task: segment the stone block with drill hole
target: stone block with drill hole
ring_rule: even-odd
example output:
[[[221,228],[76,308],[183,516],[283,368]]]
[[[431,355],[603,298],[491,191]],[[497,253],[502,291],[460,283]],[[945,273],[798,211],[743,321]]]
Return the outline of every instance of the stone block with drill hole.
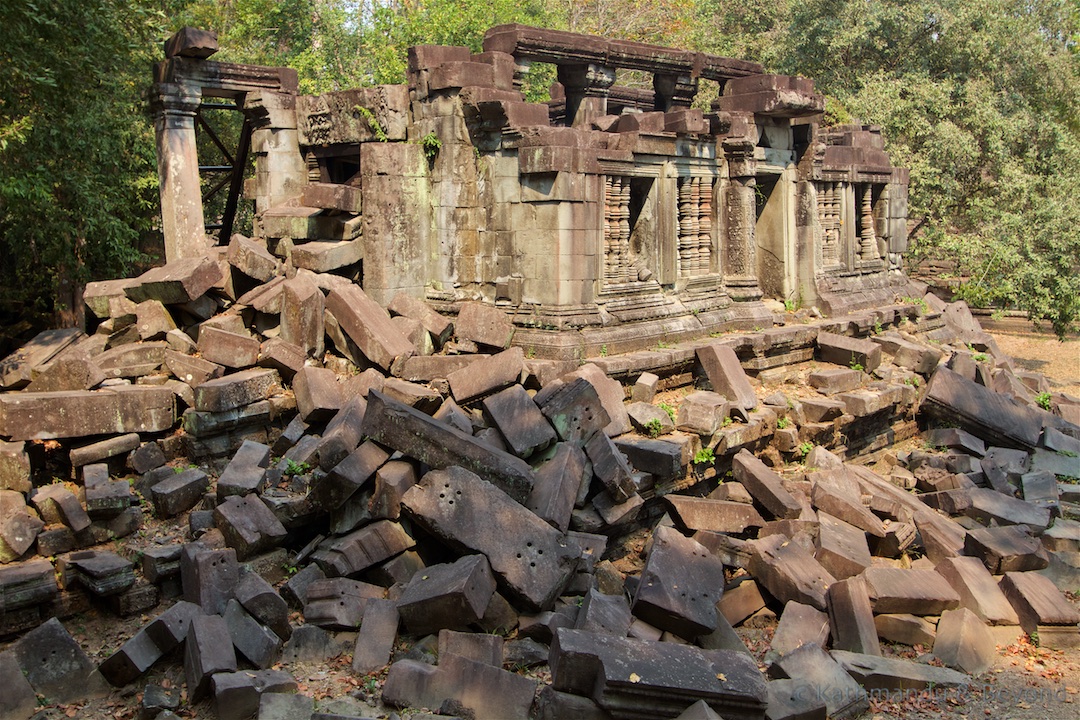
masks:
[[[598,513],[604,525],[609,528],[632,522],[637,516],[644,504],[644,500],[636,493],[630,496],[627,500],[620,502],[615,501],[609,492],[605,490],[597,494],[591,501],[592,508]]]
[[[199,352],[203,359],[230,368],[241,369],[250,368],[256,365],[259,358],[260,342],[249,335],[228,331],[205,323],[200,329],[198,344]]]
[[[699,362],[714,391],[725,397],[735,405],[746,410],[751,410],[757,406],[758,402],[756,394],[733,349],[725,344],[714,343],[697,348],[696,353]]]
[[[553,456],[536,469],[534,485],[525,506],[564,533],[568,528],[572,511],[582,486],[591,480],[591,473],[588,473],[588,460],[583,451],[572,444],[563,442],[556,446]]]
[[[628,432],[632,429],[624,403],[625,393],[620,382],[610,377],[596,364],[589,363],[580,367],[575,371],[569,374],[567,378],[584,378],[593,385],[603,406],[609,417],[609,422],[604,428],[604,432],[611,438]]]
[[[816,356],[822,361],[852,368],[856,365],[861,365],[864,372],[871,373],[880,365],[882,352],[879,345],[867,339],[859,339],[827,332],[818,332]]]
[[[812,555],[796,543],[781,535],[773,535],[750,542],[750,556],[747,570],[773,597],[782,602],[795,601],[813,606],[819,610],[825,610],[827,606],[826,590],[836,579],[816,561]]]
[[[374,442],[369,440],[360,445],[335,466],[324,476],[316,481],[309,494],[309,500],[316,507],[324,511],[336,510],[374,477],[376,472],[389,457],[388,452]]]
[[[229,636],[229,627],[225,619],[218,615],[202,615],[192,618],[185,643],[184,660],[184,668],[189,700],[196,703],[210,691],[211,679],[216,672],[231,672],[237,669],[236,658],[232,641],[222,641]]]
[[[206,473],[197,468],[190,468],[165,479],[153,486],[151,493],[156,513],[159,517],[166,518],[174,517],[192,508],[201,500],[203,495],[209,487],[209,478]]]
[[[399,619],[396,601],[374,598],[367,602],[354,650],[351,667],[354,673],[361,676],[380,671],[389,664],[397,634]]]
[[[863,573],[869,592],[874,613],[908,613],[920,616],[938,615],[943,611],[960,607],[960,597],[943,577],[932,570],[924,570],[881,567],[870,567]]]
[[[230,496],[217,506],[214,511],[215,526],[222,531],[228,545],[236,550],[238,559],[242,560],[275,547],[281,543],[287,535],[287,531],[274,514],[256,494],[242,496]]]
[[[521,385],[513,385],[484,399],[483,404],[484,410],[502,434],[512,452],[519,457],[527,458],[551,445],[556,439],[556,433],[530,396]]]
[[[369,394],[363,429],[365,436],[434,468],[460,466],[480,475],[518,502],[526,503],[534,481],[532,468],[520,458],[492,448],[471,436],[372,390]]]
[[[689,640],[716,628],[716,604],[722,596],[724,579],[722,562],[699,543],[670,527],[660,526],[655,531],[632,607],[634,615],[657,627]]]
[[[68,703],[105,695],[108,687],[90,659],[60,621],[56,618],[51,618],[22,637],[14,646],[15,655],[23,674],[36,693],[44,697],[51,703]]]
[[[600,480],[616,502],[623,502],[629,499],[636,491],[629,466],[624,455],[619,450],[608,436],[602,433],[595,433],[586,444],[584,449],[593,466],[594,475]]]
[[[861,577],[852,577],[834,583],[829,587],[827,596],[831,630],[834,648],[870,655],[882,655],[866,585]]]
[[[576,544],[493,485],[471,472],[458,466],[428,473],[404,495],[401,503],[415,521],[438,538],[487,556],[494,574],[503,581],[508,589],[530,608],[548,608],[574,575],[580,550]]]
[[[993,665],[997,656],[995,642],[983,620],[965,607],[943,612],[937,625],[935,641],[933,645],[933,655],[947,667],[972,675],[980,675]]]
[[[674,717],[702,698],[723,717],[760,717],[764,715],[767,696],[765,681],[753,659],[745,653],[727,650],[705,650],[689,645],[665,642],[653,642],[560,628],[552,644],[550,658],[552,686],[555,690],[590,697],[614,717]]]
[[[337,381],[337,374],[328,369],[306,366],[294,375],[293,388],[296,396],[297,410],[306,423],[319,423],[328,421],[342,408],[344,401],[342,387]]]
[[[813,701],[824,700],[829,718],[845,719],[858,717],[869,708],[869,699],[867,694],[855,679],[815,642],[808,642],[782,656],[769,669],[770,676],[794,681],[801,696]]]
[[[595,589],[590,589],[585,595],[583,600],[574,625],[575,629],[591,632],[608,634],[618,637],[625,637],[629,631],[633,618],[630,606],[623,595],[606,595]]]
[[[739,451],[732,460],[732,471],[734,478],[742,484],[758,504],[775,518],[780,519],[800,517],[803,506],[784,488],[782,478],[746,449]]]
[[[710,391],[696,391],[685,397],[680,404],[677,413],[675,422],[678,430],[697,434],[706,437],[711,436],[721,428],[725,419],[730,415],[730,405],[729,401],[717,393]]]
[[[597,432],[603,430],[611,421],[593,384],[583,378],[576,378],[567,382],[546,387],[535,399],[542,412],[552,424],[562,441],[582,446]]]
[[[470,340],[478,344],[500,349],[508,347],[514,332],[513,324],[505,312],[500,309],[476,302],[467,302],[462,304],[455,323],[455,333],[458,338]]]
[[[306,600],[303,610],[305,622],[332,630],[350,630],[359,627],[363,619],[368,601],[372,599],[382,599],[386,593],[384,588],[362,582],[341,577],[315,581],[308,588]]]
[[[261,669],[268,669],[277,662],[280,656],[283,641],[274,631],[262,624],[249,613],[243,607],[236,599],[231,599],[228,604],[223,616],[229,629],[231,641],[236,650],[254,666]]]
[[[828,641],[831,629],[829,619],[826,613],[805,604],[793,601],[789,601],[785,604],[772,639],[769,655],[777,657],[787,654],[805,643],[814,643],[821,647]]]
[[[751,528],[762,528],[766,522],[752,505],[740,502],[724,501],[674,494],[664,495],[664,500],[670,505],[675,523],[690,532],[695,532],[700,530],[735,534],[747,532]]]
[[[525,368],[523,350],[515,347],[475,361],[464,367],[448,373],[446,377],[452,395],[457,402],[464,403],[481,396],[498,391],[519,381]]]
[[[1006,572],[1000,582],[1000,587],[1019,617],[1021,627],[1028,635],[1038,630],[1042,626],[1069,626],[1074,634],[1080,621],[1080,614],[1048,577],[1039,573],[1031,572]]]
[[[216,491],[219,501],[234,495],[240,496],[261,492],[266,482],[267,469],[269,465],[271,449],[266,445],[249,440],[245,440],[229,462],[217,481]]]
[[[964,544],[964,554],[981,560],[992,575],[999,575],[1008,572],[1022,572],[1046,568],[1049,563],[1049,557],[1039,540],[1031,535],[1024,526],[1008,525],[990,528],[978,528],[968,531]]]
[[[464,629],[480,620],[495,590],[495,582],[489,563],[483,555],[467,555],[454,562],[429,566],[413,577],[398,600],[397,608],[404,626],[409,633],[419,635],[430,634],[442,629]]]
[[[209,549],[194,542],[184,546],[181,556],[181,576],[184,599],[198,605],[208,614],[218,614],[224,611],[228,601],[233,597],[239,576],[239,569],[235,550],[231,548],[219,549]]]
[[[454,325],[451,320],[440,314],[423,301],[412,297],[404,293],[398,293],[392,300],[387,309],[392,313],[416,320],[428,331],[439,348],[452,337],[454,330]]]
[[[828,572],[836,578],[842,580],[859,574],[871,565],[871,556],[865,534],[862,530],[822,512],[818,512],[819,530],[816,540],[815,557]]]
[[[326,299],[326,309],[333,314],[341,328],[356,345],[365,357],[384,371],[389,371],[391,365],[398,357],[407,357],[415,353],[412,344],[392,323],[387,312],[356,285],[340,285],[330,292]]]
[[[979,617],[991,625],[1019,625],[1019,618],[988,569],[978,557],[959,556],[942,560],[935,567],[935,571],[942,575],[958,594],[961,600],[961,606],[972,611]]]
[[[415,543],[401,525],[385,520],[380,520],[341,537],[331,538],[321,543],[312,557],[328,576],[349,576],[363,571],[413,547]]]
[[[189,632],[191,620],[195,617],[206,614],[199,605],[180,599],[148,624],[145,628],[146,632],[160,649],[163,654],[169,652],[184,643]]]

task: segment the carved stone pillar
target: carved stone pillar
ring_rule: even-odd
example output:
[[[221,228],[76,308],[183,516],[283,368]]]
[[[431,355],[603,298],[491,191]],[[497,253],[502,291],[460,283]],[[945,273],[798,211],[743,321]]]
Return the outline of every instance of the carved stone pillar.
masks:
[[[880,256],[875,229],[875,222],[872,197],[872,184],[866,183],[862,187],[861,209],[860,213],[861,229],[859,254],[861,262],[868,263],[880,260]]]
[[[615,68],[593,64],[558,65],[558,80],[564,87],[566,95],[566,121],[574,127],[586,126],[594,119],[607,114],[607,101],[609,89],[615,83]]]
[[[308,164],[300,154],[295,105],[296,95],[266,91],[256,91],[246,94],[243,110],[252,127],[251,151],[256,163],[256,181],[253,195],[257,216],[272,207],[279,206],[299,197],[308,181]]]
[[[160,82],[152,88],[150,100],[155,125],[162,222],[166,262],[188,257],[198,257],[205,253],[210,244],[205,232],[195,128],[195,119],[201,99],[201,88]]]
[[[698,79],[685,75],[656,73],[653,77],[654,96],[655,110],[666,112],[674,108],[690,107],[698,91]]]
[[[743,301],[759,300],[763,295],[758,282],[755,237],[756,211],[756,161],[754,157],[754,143],[744,139],[725,140],[723,146],[728,166],[729,181],[724,193],[726,220],[726,257],[724,282],[732,299]]]

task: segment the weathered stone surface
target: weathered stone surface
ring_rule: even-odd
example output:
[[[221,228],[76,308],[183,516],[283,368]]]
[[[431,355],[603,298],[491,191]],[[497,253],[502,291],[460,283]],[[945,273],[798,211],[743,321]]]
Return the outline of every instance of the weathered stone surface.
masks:
[[[985,565],[977,557],[956,557],[944,560],[935,566],[935,571],[942,575],[958,593],[961,599],[961,606],[973,611],[977,616],[992,625],[1015,625],[1019,623],[1018,616]]]
[[[675,523],[691,532],[702,530],[736,534],[745,532],[751,528],[759,528],[765,526],[765,521],[753,506],[745,503],[707,499],[675,494],[668,494],[663,499],[672,507]]]
[[[397,633],[399,617],[396,601],[372,598],[366,605],[363,618],[357,638],[351,665],[353,672],[360,676],[380,671],[389,663]]]
[[[55,703],[65,703],[87,699],[105,694],[107,686],[87,655],[55,616],[24,635],[14,647],[14,652],[23,674],[35,692]]]
[[[663,642],[651,642],[561,628],[556,633],[551,652],[552,685],[555,690],[591,697],[615,718],[650,717],[675,717],[698,699],[703,699],[715,710],[727,717],[762,717],[767,697],[765,681],[751,657],[741,652],[725,650],[704,650],[688,645]]]
[[[986,624],[976,615],[965,607],[956,609],[945,611],[938,622],[936,638],[933,647],[933,654],[946,666],[973,675],[980,675],[992,666],[996,658],[996,650],[993,637],[987,630]]]
[[[17,389],[22,388],[35,379],[49,361],[56,357],[64,350],[85,336],[77,327],[44,330],[0,362],[0,389]],[[108,314],[107,310],[101,318]]]
[[[307,423],[319,423],[328,421],[342,408],[345,400],[341,385],[337,382],[337,376],[332,370],[310,366],[305,366],[294,375],[293,387],[300,416]]]
[[[809,477],[812,484],[812,501],[815,507],[868,533],[875,537],[881,538],[885,536],[884,526],[881,520],[862,504],[857,482],[849,473],[847,467],[838,469],[812,473]]]
[[[961,424],[962,428],[989,443],[1021,447],[1032,449],[1037,445],[1042,429],[1042,411],[1013,403],[1007,396],[999,394],[944,367],[939,367],[932,377],[921,405],[922,410],[930,415]]]
[[[673,528],[659,525],[653,533],[652,542],[632,606],[633,614],[654,626],[688,639],[710,632],[716,627],[716,614],[715,607],[723,592],[723,564],[704,547],[693,539],[686,537]]]
[[[523,350],[515,347],[488,357],[484,357],[446,375],[452,395],[457,402],[462,403],[495,391],[519,381],[525,368]]]
[[[230,239],[227,256],[230,265],[246,275],[261,282],[267,282],[277,274],[280,267],[279,261],[268,251],[264,244],[249,239],[236,232]]]
[[[826,395],[832,395],[857,389],[861,384],[863,376],[862,372],[849,368],[836,367],[817,370],[810,373],[809,378],[810,385]]]
[[[737,406],[750,411],[756,407],[758,402],[756,394],[734,351],[729,345],[714,343],[696,349],[697,359],[714,390]]]
[[[323,321],[325,300],[322,292],[307,274],[298,273],[295,277],[289,279],[283,284],[282,306],[280,316],[280,337],[285,341],[302,348],[306,354],[319,358],[323,355],[324,343],[324,332]]]
[[[974,488],[969,490],[972,504],[964,513],[987,524],[992,520],[1001,525],[1026,525],[1036,532],[1044,530],[1050,523],[1050,508],[1040,507],[987,488]]]
[[[480,303],[468,302],[462,304],[457,318],[455,322],[455,332],[458,337],[470,340],[479,344],[501,349],[508,347],[514,332],[514,327],[508,316],[502,310]]]
[[[5,567],[0,567],[0,610],[6,613],[53,600],[59,591],[55,577],[53,565],[48,560],[40,559],[15,564]]]
[[[513,385],[483,400],[484,410],[502,434],[512,452],[519,457],[526,458],[554,443],[556,439],[556,433],[529,395],[521,385]]]
[[[836,582],[829,587],[827,597],[831,631],[835,648],[864,654],[881,656],[881,652],[866,584],[861,577],[853,577]]]
[[[941,668],[926,664],[907,661],[897,658],[867,655],[838,650],[832,650],[831,655],[848,673],[866,689],[921,689],[930,687],[943,688],[963,687],[971,682],[970,676],[947,668]]]
[[[374,440],[437,469],[457,465],[477,473],[519,502],[526,502],[533,485],[533,471],[524,461],[507,453],[492,448],[457,429],[439,422],[420,412],[391,399],[376,391],[371,390],[362,433]]]
[[[908,613],[922,616],[939,614],[945,610],[957,608],[961,599],[943,577],[932,570],[924,570],[878,567],[870,567],[862,574],[868,586],[872,606],[875,613]]]
[[[909,614],[880,614],[874,617],[874,624],[879,638],[891,642],[905,644],[910,646],[921,645],[925,647],[933,647],[936,633],[935,626],[923,618]]]
[[[649,403],[635,402],[626,407],[629,418],[634,428],[638,433],[652,437],[667,435],[675,430],[674,420],[666,411]]]
[[[398,293],[386,308],[392,313],[416,320],[429,332],[436,346],[440,347],[452,337],[454,330],[454,325],[452,321],[437,312],[425,303],[404,293]]]
[[[791,652],[805,643],[813,643],[821,647],[827,642],[830,634],[830,622],[827,614],[809,605],[789,600],[785,605],[771,643],[770,655],[781,656]]]
[[[274,665],[279,659],[283,640],[269,628],[263,625],[247,611],[235,598],[228,602],[223,616],[227,624],[231,641],[236,650],[257,668],[266,669]]]
[[[296,373],[305,366],[306,354],[302,347],[286,341],[279,337],[275,337],[261,342],[258,366],[277,370],[284,379],[291,382]]]
[[[486,555],[493,571],[509,589],[529,606],[542,609],[550,606],[572,577],[580,550],[575,544],[500,490],[459,466],[427,473],[402,499],[403,507],[430,532],[453,544]]]
[[[215,673],[230,672],[237,670],[236,659],[232,642],[223,642],[223,638],[229,637],[229,626],[225,619],[218,615],[200,615],[191,619],[185,643],[185,655],[184,667],[189,700],[196,703],[211,690],[211,680]]]
[[[112,552],[104,551],[85,550],[73,553],[58,561],[58,568],[61,572],[62,584],[68,588],[74,583],[81,585],[91,594],[100,597],[122,593],[135,583],[132,563]]]
[[[818,333],[817,342],[817,356],[824,361],[847,367],[851,367],[857,364],[867,373],[873,372],[881,364],[881,347],[869,340],[850,337],[822,331]]]
[[[259,696],[258,720],[293,720],[297,718],[310,718],[314,710],[314,700],[308,696],[279,693],[268,693]]]
[[[34,512],[25,506],[12,508],[11,506],[22,503],[9,502],[4,493],[0,493],[0,539],[16,556],[20,556],[27,552],[34,543],[45,524]]]
[[[651,372],[643,372],[638,377],[633,386],[631,396],[631,402],[638,403],[651,404],[655,397],[659,382],[659,377]]]
[[[29,720],[37,710],[38,705],[34,690],[24,675],[19,665],[14,651],[8,650],[0,654],[0,686],[4,687],[4,692],[0,694],[0,715],[11,720]]]
[[[25,448],[25,442],[10,442],[0,441],[0,490],[10,490],[25,493],[31,489],[30,475],[31,469],[30,460]]]
[[[258,363],[260,349],[260,342],[249,335],[230,331],[204,323],[200,328],[198,343],[199,352],[203,359],[231,368],[239,369],[250,368]]]
[[[369,440],[351,452],[314,485],[309,495],[309,500],[317,507],[325,511],[331,511],[338,508],[369,482],[383,463],[389,458],[389,454],[377,444]]]
[[[603,433],[595,433],[585,445],[584,449],[593,466],[593,471],[617,503],[624,502],[637,492],[631,476],[631,470],[624,456],[618,450],[609,437]]]
[[[90,527],[91,521],[83,506],[71,491],[61,484],[51,484],[37,489],[31,500],[46,523],[63,522],[74,532],[78,533]]]
[[[251,494],[243,496],[234,495],[227,498],[214,509],[215,526],[222,531],[228,545],[236,550],[238,559],[242,560],[269,549],[281,543],[287,534],[285,528],[261,499],[256,495]]]
[[[709,391],[696,391],[685,397],[679,407],[675,422],[677,429],[703,436],[711,436],[721,427],[730,410],[730,403],[722,396],[717,393]]]
[[[580,367],[575,371],[567,376],[567,381],[571,378],[583,378],[593,385],[602,404],[609,418],[608,424],[603,428],[605,433],[610,437],[615,437],[631,431],[631,424],[624,404],[625,394],[620,382],[610,377],[597,364],[589,363]]]
[[[29,392],[48,392],[70,390],[88,390],[97,386],[106,379],[106,374],[96,362],[90,358],[78,356],[69,357],[61,356],[48,364],[44,369],[25,389]]]
[[[683,449],[679,444],[660,439],[645,439],[632,437],[621,437],[614,441],[617,450],[626,456],[632,467],[641,472],[649,473],[659,482],[664,482],[680,477],[684,474]],[[667,417],[666,413],[660,412]]]
[[[497,717],[509,720],[528,720],[535,690],[535,683],[529,679],[450,652],[436,667],[414,660],[401,660],[392,665],[383,688],[382,701],[392,706],[433,707],[461,707],[478,717]]]
[[[191,468],[172,476],[154,485],[151,491],[156,513],[163,518],[173,517],[192,508],[200,499],[209,486],[209,479],[206,473],[196,468]]]
[[[819,610],[826,610],[826,589],[836,581],[808,552],[782,535],[774,535],[748,543],[751,547],[748,570],[765,587],[773,597],[783,602],[794,601],[811,605]]]
[[[1006,572],[1000,582],[1000,588],[1018,615],[1021,628],[1027,633],[1035,632],[1041,626],[1076,626],[1080,621],[1080,612],[1069,602],[1048,577],[1035,572]]]
[[[608,634],[617,637],[626,637],[633,620],[630,605],[624,595],[606,595],[592,587],[585,595],[574,624],[575,629],[591,632]]]
[[[175,395],[167,388],[139,385],[127,386],[116,386],[101,390],[36,393],[25,392],[0,394],[0,434],[14,441],[68,438],[135,432],[140,433],[160,432],[171,428],[175,419]]]
[[[145,627],[146,631],[163,654],[169,652],[184,642],[189,632],[191,620],[195,617],[205,614],[202,607],[197,604],[183,600],[179,600]]]
[[[802,506],[783,486],[781,478],[751,453],[746,450],[740,450],[732,460],[732,471],[734,478],[744,486],[757,503],[775,518],[779,519],[800,517]]]
[[[402,621],[409,633],[420,635],[429,634],[445,628],[454,629],[464,629],[480,620],[495,590],[495,582],[489,563],[483,555],[468,555],[452,563],[428,566],[423,572],[415,575],[398,600],[397,608]]]
[[[828,715],[825,700],[814,690],[791,679],[775,679],[768,682],[768,706],[765,716],[767,720],[827,720]]]
[[[354,342],[367,359],[387,372],[396,358],[409,356],[414,353],[413,346],[403,334],[393,325],[387,312],[370,298],[357,285],[345,285],[334,288],[326,298],[326,309],[332,313],[344,331]]]
[[[216,489],[218,500],[234,495],[241,496],[262,491],[266,479],[266,471],[269,466],[271,448],[265,445],[246,439],[229,462],[217,481]]]
[[[399,524],[383,520],[371,524],[339,538],[331,538],[320,544],[313,557],[328,576],[346,576],[355,574],[380,563],[414,546],[414,541]]]
[[[132,682],[148,670],[163,654],[161,650],[145,630],[141,629],[115,652],[99,665],[98,671],[113,685],[119,687]]]
[[[542,412],[553,425],[561,440],[581,446],[590,439],[594,433],[606,427],[611,421],[593,384],[584,378],[577,378],[562,384],[549,386],[536,396],[535,400]]]
[[[354,629],[360,626],[369,600],[384,598],[385,589],[370,584],[345,578],[337,577],[313,582],[308,588],[306,601],[303,611],[306,622],[329,629],[342,630]]]
[[[164,265],[149,270],[133,280],[125,289],[126,296],[137,303],[152,299],[165,304],[185,303],[197,299],[222,279],[221,267],[210,256],[201,256],[175,260]]]
[[[750,578],[744,578],[727,586],[717,606],[718,612],[733,626],[741,623],[761,610],[766,604],[757,582]]]
[[[828,572],[836,578],[842,580],[859,574],[871,565],[871,557],[865,534],[862,530],[822,512],[818,512],[818,517],[820,524],[816,545],[815,557]]]
[[[807,643],[782,657],[770,667],[770,676],[793,679],[802,696],[814,703],[824,700],[829,718],[854,718],[869,708],[868,695],[851,676],[827,653],[815,643]]]
[[[194,542],[184,546],[180,566],[184,599],[198,605],[208,614],[218,614],[223,612],[228,602],[234,595],[239,573],[235,550],[231,548],[221,549],[209,549]]]
[[[591,474],[587,474],[588,462],[584,452],[579,448],[569,443],[558,443],[552,457],[537,468],[533,488],[525,505],[540,517],[564,533],[569,525],[572,511],[581,488],[591,480]]]
[[[68,454],[73,467],[78,468],[132,451],[140,444],[140,438],[136,432],[112,437],[93,443],[72,448]]]
[[[1023,526],[1007,525],[993,528],[979,528],[969,531],[965,540],[964,550],[966,554],[980,559],[991,574],[999,575],[1008,572],[1020,572],[1044,569],[1049,563],[1049,559],[1039,540],[1031,536]]]

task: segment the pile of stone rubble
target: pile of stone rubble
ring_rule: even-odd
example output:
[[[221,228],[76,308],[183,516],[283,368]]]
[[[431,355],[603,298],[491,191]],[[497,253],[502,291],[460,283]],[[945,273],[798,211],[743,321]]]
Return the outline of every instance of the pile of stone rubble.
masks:
[[[139,717],[170,718],[209,698],[219,718],[327,718],[289,673],[290,664],[350,655],[354,674],[380,677],[383,704],[477,718],[801,718],[854,716],[869,706],[865,689],[963,686],[993,663],[996,646],[1029,632],[1051,647],[1078,647],[1080,615],[1058,587],[1076,587],[1080,564],[1080,438],[1080,400],[1051,392],[1043,377],[1015,370],[961,304],[910,305],[575,364],[537,359],[512,344],[513,326],[499,308],[466,302],[455,316],[403,295],[382,309],[348,278],[284,264],[257,241],[235,235],[228,248],[206,257],[177,261],[132,279],[91,284],[85,302],[99,321],[94,335],[64,329],[40,334],[0,366],[0,624],[10,644],[0,655],[0,715],[31,718],[38,704],[72,702],[136,683],[155,663],[184,662],[185,706],[175,688],[145,687]],[[60,622],[91,607],[154,619],[95,664]],[[774,616],[779,618],[764,672],[732,628]],[[881,640],[933,649],[919,663],[882,656]],[[174,522],[186,541],[156,542],[141,530]],[[885,444],[918,431],[924,429],[921,449],[892,453]],[[644,549],[627,553],[626,537],[645,532]]]

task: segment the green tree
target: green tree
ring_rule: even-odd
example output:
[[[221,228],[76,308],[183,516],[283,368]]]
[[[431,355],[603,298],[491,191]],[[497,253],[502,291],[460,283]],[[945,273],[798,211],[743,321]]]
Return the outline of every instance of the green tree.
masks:
[[[8,317],[34,317],[39,322],[73,323],[81,310],[80,287],[88,279],[120,276],[137,255],[140,237],[151,230],[157,217],[157,181],[152,128],[142,110],[141,92],[160,30],[160,16],[148,2],[107,0],[10,0],[0,4],[0,69],[0,256],[0,294]]]

